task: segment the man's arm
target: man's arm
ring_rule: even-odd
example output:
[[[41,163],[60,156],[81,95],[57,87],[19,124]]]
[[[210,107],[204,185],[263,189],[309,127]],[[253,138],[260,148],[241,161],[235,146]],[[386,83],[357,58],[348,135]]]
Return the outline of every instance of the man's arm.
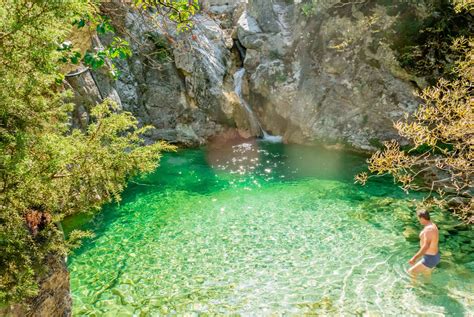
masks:
[[[409,261],[410,265],[414,265],[417,259],[425,254],[427,250],[428,250],[431,243],[432,237],[432,230],[427,230],[425,233],[424,242],[420,249]]]

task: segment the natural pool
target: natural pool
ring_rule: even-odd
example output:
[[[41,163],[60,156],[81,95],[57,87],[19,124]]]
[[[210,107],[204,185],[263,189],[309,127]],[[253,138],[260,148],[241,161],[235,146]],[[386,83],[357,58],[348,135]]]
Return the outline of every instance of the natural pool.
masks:
[[[415,314],[460,316],[474,314],[474,232],[445,214],[435,214],[434,219],[440,226],[442,261],[430,282],[413,288],[406,274],[407,261],[418,248],[417,234],[418,226],[408,196],[386,179],[375,180],[365,187],[353,184],[353,176],[364,167],[364,158],[347,153],[330,151],[317,147],[294,146],[261,142],[251,142],[197,150],[186,150],[164,156],[161,166],[155,173],[131,183],[120,205],[110,205],[90,222],[81,225],[80,217],[65,222],[66,231],[78,226],[95,231],[96,237],[88,241],[69,258],[75,316],[157,316],[173,314],[295,315],[318,313],[329,315],[411,315]]]

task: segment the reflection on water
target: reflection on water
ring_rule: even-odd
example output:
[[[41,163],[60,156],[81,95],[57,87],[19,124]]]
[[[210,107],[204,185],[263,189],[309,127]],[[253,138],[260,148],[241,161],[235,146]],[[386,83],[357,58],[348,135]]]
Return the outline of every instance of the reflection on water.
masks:
[[[264,315],[279,314],[300,315],[305,313],[336,314],[406,315],[424,313],[430,315],[465,315],[474,310],[474,282],[473,231],[445,214],[435,214],[434,219],[439,223],[442,260],[431,281],[412,288],[406,275],[407,261],[417,249],[417,233],[419,229],[413,216],[411,199],[389,181],[381,179],[364,188],[353,184],[353,175],[364,167],[364,158],[347,153],[327,151],[321,148],[254,142],[220,143],[203,150],[188,150],[166,156],[157,172],[131,184],[120,206],[111,206],[84,227],[96,231],[96,238],[88,242],[70,258],[71,281],[74,300],[74,313],[101,316],[105,313],[131,315],[151,315],[182,314],[186,312],[218,314]],[[76,217],[65,226],[71,230]]]

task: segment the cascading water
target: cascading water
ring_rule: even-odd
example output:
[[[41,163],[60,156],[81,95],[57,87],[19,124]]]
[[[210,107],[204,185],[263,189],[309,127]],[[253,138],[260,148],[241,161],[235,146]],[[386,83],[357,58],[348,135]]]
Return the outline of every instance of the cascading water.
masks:
[[[251,132],[254,133],[258,136],[262,137],[263,140],[271,142],[282,142],[282,136],[274,136],[267,133],[263,128],[257,117],[243,97],[242,90],[242,86],[243,78],[245,74],[245,69],[240,67],[235,73],[233,77],[234,79],[234,88],[235,92],[238,96],[241,104],[248,115]]]

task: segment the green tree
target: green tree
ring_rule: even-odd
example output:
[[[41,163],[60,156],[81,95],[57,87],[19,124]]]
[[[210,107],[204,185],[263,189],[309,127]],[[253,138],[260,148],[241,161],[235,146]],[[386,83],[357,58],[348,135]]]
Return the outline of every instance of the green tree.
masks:
[[[4,0],[0,8],[0,247],[0,303],[19,302],[38,293],[38,278],[42,273],[46,257],[56,252],[64,256],[70,246],[77,245],[77,239],[89,234],[73,231],[70,242],[65,240],[57,224],[66,216],[98,209],[106,202],[118,201],[128,178],[154,170],[159,161],[161,151],[175,149],[170,145],[160,142],[148,146],[143,143],[141,136],[148,128],[138,126],[137,120],[128,112],[116,112],[116,105],[109,99],[92,109],[92,123],[85,131],[71,130],[68,115],[75,105],[64,102],[70,94],[62,85],[64,63],[82,63],[92,68],[102,66],[105,59],[126,58],[129,54],[126,43],[117,38],[105,53],[83,54],[67,43],[73,28],[94,28],[97,33],[110,31],[106,18],[101,17],[94,2],[83,0],[58,1]],[[155,6],[157,13],[166,14],[181,28],[191,27],[190,18],[197,8],[197,1],[186,4],[182,1],[136,1],[137,7]]]

